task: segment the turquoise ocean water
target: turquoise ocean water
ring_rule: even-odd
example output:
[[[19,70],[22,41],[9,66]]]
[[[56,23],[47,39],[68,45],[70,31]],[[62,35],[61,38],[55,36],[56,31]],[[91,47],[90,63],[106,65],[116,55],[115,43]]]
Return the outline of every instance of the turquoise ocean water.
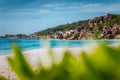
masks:
[[[51,48],[57,48],[72,47],[79,47],[88,46],[89,44],[98,43],[104,43],[109,44],[120,43],[120,40],[47,40],[33,39],[28,39],[24,38],[20,39],[10,38],[0,38],[0,55],[3,54],[7,54],[11,53],[11,47],[13,43],[14,43],[18,44],[21,49],[24,50],[29,50],[43,48],[49,46],[47,45],[51,45]]]

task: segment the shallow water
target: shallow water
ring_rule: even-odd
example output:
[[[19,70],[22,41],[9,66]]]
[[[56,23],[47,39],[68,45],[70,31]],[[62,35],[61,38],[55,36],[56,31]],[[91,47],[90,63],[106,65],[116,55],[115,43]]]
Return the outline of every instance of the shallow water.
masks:
[[[57,48],[72,47],[79,47],[88,46],[89,44],[100,43],[112,44],[116,43],[120,43],[120,40],[43,40],[37,39],[33,38],[35,39],[24,38],[20,39],[10,38],[0,38],[0,54],[9,53],[11,52],[11,47],[13,43],[14,43],[18,44],[21,49],[24,50],[30,50],[35,49],[42,48],[50,46],[52,48]]]

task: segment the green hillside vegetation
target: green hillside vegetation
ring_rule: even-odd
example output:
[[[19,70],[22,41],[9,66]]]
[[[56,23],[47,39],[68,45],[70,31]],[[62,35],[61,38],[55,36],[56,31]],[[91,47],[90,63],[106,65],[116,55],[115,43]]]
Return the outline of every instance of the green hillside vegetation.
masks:
[[[34,70],[26,60],[26,59],[19,48],[15,45],[13,46],[14,52],[14,56],[8,58],[8,62],[11,68],[16,75],[18,79],[15,80],[120,80],[120,57],[119,59],[120,53],[120,46],[118,47],[113,47],[107,46],[103,44],[101,45],[100,45],[95,49],[94,50],[91,54],[84,52],[81,53],[79,57],[80,58],[76,58],[71,52],[67,51],[65,52],[62,60],[58,64],[54,63],[54,57],[52,52],[50,49],[50,53],[52,60],[53,63],[51,67],[48,68],[44,66],[41,63],[37,70]],[[7,80],[3,77],[0,77],[0,80]]]
[[[83,26],[88,25],[88,20],[85,20],[76,22],[70,24],[70,23],[62,25],[61,25],[51,28],[46,29],[35,33],[37,35],[50,35],[54,34],[59,31],[62,31],[63,32],[68,30],[75,29],[79,26],[82,25]]]
[[[119,26],[120,24],[120,16],[119,14],[116,18],[111,21],[111,25],[116,24],[116,22]]]

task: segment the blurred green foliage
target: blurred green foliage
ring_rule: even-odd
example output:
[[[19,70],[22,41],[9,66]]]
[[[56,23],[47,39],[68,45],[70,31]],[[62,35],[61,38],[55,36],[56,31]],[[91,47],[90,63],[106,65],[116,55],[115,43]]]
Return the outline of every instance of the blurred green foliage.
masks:
[[[9,64],[11,68],[15,73],[17,76],[19,80],[120,80],[120,47],[112,47],[105,45],[101,44],[103,45],[99,45],[91,54],[84,52],[83,52],[79,55],[79,59],[78,59],[72,55],[73,54],[68,51],[67,50],[64,54],[64,56],[61,62],[57,64],[54,63],[54,58],[52,52],[53,51],[49,51],[53,62],[52,66],[49,68],[44,67],[42,64],[40,65],[38,70],[36,71],[34,71],[32,67],[29,64],[23,55],[20,49],[15,45],[13,45],[14,55],[13,57],[9,57],[8,60]],[[5,80],[1,78],[0,78],[0,80]]]
[[[5,77],[1,76],[0,75],[0,80],[7,80]]]

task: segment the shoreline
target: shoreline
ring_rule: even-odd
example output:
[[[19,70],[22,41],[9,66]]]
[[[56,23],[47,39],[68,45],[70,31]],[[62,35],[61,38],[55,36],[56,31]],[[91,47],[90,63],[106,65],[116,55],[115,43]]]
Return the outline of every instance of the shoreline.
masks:
[[[8,37],[4,38],[0,37],[0,39],[33,39],[46,40],[55,40],[68,41],[85,41],[83,40],[82,39],[78,40],[74,39],[73,40],[67,39],[48,39],[36,38],[13,38],[15,37],[11,38]],[[99,40],[97,41],[102,40],[120,40],[120,39],[116,39],[114,38],[112,39],[85,39],[85,40],[86,41],[91,40],[95,41],[93,40]]]

